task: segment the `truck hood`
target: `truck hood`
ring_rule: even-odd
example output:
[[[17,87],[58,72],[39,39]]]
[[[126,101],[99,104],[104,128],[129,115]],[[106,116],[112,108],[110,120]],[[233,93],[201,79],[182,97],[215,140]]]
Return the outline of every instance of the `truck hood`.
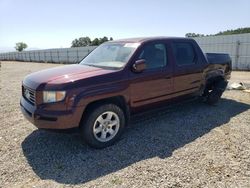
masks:
[[[94,67],[76,64],[72,65],[66,65],[58,67],[47,69],[30,74],[24,78],[23,83],[24,85],[33,89],[37,89],[41,84],[47,85],[45,84],[64,84],[69,82],[73,82],[91,77],[95,77],[95,76],[107,74],[113,72],[117,71],[115,70],[110,70]]]

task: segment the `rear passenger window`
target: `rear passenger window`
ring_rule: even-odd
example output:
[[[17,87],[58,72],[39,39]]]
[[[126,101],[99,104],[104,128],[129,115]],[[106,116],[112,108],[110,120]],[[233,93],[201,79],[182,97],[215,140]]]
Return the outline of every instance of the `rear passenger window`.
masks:
[[[194,64],[195,62],[195,53],[192,44],[187,42],[175,42],[177,43],[173,43],[173,48],[174,54],[176,61],[177,65],[185,65]]]

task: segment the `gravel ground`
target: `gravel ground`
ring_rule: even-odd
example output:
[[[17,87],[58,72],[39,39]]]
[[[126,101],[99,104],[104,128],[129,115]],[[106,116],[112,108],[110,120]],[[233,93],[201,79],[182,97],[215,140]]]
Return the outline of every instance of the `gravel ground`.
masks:
[[[149,113],[134,117],[122,138],[116,145],[102,150],[94,150],[82,143],[79,134],[62,134],[43,131],[39,131],[23,117],[19,109],[19,101],[22,78],[29,73],[58,65],[48,64],[13,62],[2,62],[0,73],[0,120],[1,124],[0,135],[0,187],[233,187],[250,187],[250,94],[242,91],[225,91],[223,98],[217,106],[209,106],[195,101],[189,102],[166,109],[156,110]],[[250,80],[250,72],[246,73],[244,79]],[[232,79],[236,76],[243,74],[235,72]]]

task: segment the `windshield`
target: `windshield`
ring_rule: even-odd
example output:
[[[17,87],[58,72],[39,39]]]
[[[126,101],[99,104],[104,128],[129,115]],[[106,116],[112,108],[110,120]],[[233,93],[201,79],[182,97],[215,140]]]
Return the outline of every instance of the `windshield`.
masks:
[[[101,45],[98,47],[85,58],[80,62],[80,64],[85,65],[107,68],[119,68],[124,67],[135,50],[139,45],[138,43],[115,43],[111,42],[113,43],[105,43]]]

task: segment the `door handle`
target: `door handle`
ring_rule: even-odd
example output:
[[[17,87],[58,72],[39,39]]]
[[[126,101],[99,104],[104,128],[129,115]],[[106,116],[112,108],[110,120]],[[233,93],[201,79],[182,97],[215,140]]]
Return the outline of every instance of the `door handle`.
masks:
[[[165,79],[171,79],[170,75],[169,77],[165,77]]]

